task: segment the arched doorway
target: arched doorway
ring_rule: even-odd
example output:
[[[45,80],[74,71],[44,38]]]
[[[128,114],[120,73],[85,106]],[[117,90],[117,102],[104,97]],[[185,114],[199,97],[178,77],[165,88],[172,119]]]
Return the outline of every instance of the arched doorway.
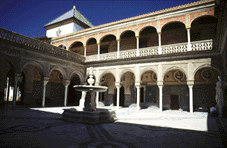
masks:
[[[195,74],[194,79],[195,79],[195,83],[193,87],[193,99],[194,97],[193,106],[195,111],[208,111],[212,104],[216,104],[215,98],[216,92],[215,88],[216,86],[216,82],[218,81],[218,77],[220,74],[218,71],[212,68],[208,67],[204,68],[202,68],[198,70]]]
[[[94,55],[98,54],[98,47],[97,42],[95,38],[91,38],[87,41],[86,48],[86,56]]]
[[[75,74],[74,74],[72,78],[69,86],[68,87],[68,95],[67,102],[67,106],[78,106],[79,104],[79,100],[81,99],[81,95],[82,93],[78,91],[77,91],[72,87],[75,85],[80,85],[81,82],[79,76]]]
[[[185,73],[180,70],[176,69],[177,70],[171,70],[165,74],[164,78],[163,97],[163,109],[179,110],[180,109],[187,111],[189,110],[189,90],[187,84],[187,79]]]

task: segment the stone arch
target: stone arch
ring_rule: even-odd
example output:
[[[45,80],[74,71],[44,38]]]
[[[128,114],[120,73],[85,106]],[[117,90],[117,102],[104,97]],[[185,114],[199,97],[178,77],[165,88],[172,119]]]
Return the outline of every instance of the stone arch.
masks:
[[[94,37],[92,37],[88,39],[86,43],[86,54],[87,56],[91,55],[95,55],[98,54],[98,50],[97,39]]]
[[[79,41],[77,41],[73,42],[69,47],[69,50],[73,52],[77,53],[81,55],[84,55],[84,46],[83,42]]]
[[[48,76],[50,76],[51,72],[54,70],[58,70],[63,76],[63,80],[66,79],[68,79],[66,72],[62,67],[56,66],[52,68],[49,72]]]
[[[162,34],[161,35],[162,45],[165,45],[178,43],[187,42],[187,31],[185,25],[185,24],[180,21],[173,21],[169,22],[162,26],[161,30]]]
[[[113,35],[111,36],[115,36],[116,39],[118,37],[114,34],[104,34],[102,37],[101,35],[99,40],[100,44],[101,42],[105,37],[109,36]]]
[[[101,55],[103,53],[113,52],[117,51],[117,43],[116,36],[112,34],[108,34],[104,36],[100,39],[100,51]]]
[[[91,39],[95,39],[96,40],[96,44],[98,39],[96,38],[98,37],[93,36],[91,37],[89,37],[86,41],[86,46]]]
[[[121,71],[120,72],[119,77],[120,75],[120,79],[121,79],[123,75],[127,72],[131,72],[135,75],[133,76],[136,76],[134,71],[132,69],[126,68],[128,69],[125,69]]]
[[[205,15],[198,17],[191,22],[191,27],[190,31],[191,41],[198,41],[212,39],[216,39],[217,30],[217,26],[218,20],[217,18],[211,15]]]
[[[205,15],[201,15],[190,20],[190,27],[191,25],[192,24],[194,20],[199,19],[199,18],[208,16],[216,18],[214,15],[210,14],[203,14]]]
[[[144,26],[139,30],[139,34],[145,29],[149,27],[155,28],[155,29],[157,33],[157,28],[156,27],[151,25],[146,25],[148,26]]]
[[[45,73],[42,65],[35,61],[31,61],[26,63],[22,66],[21,71],[22,72],[24,68],[28,65],[32,65],[38,67],[38,68],[41,72],[44,77],[44,73]]]
[[[120,50],[125,50],[136,49],[137,47],[137,41],[135,35],[136,35],[134,31],[130,30],[125,30],[125,31],[121,33],[120,38]]]
[[[151,26],[148,26],[144,27],[140,30],[139,35],[139,48],[149,47],[154,46],[158,46],[158,38],[157,29],[155,27]]]
[[[167,73],[172,70],[179,70],[183,72],[185,75],[187,80],[188,76],[188,73],[185,71],[188,71],[178,66],[173,66],[168,68],[163,72],[161,80],[165,81],[164,80],[164,78]]]
[[[123,31],[122,31],[119,36],[121,40],[122,35],[127,32],[130,31],[134,32],[135,36],[136,34],[137,33],[133,30],[128,29]]]
[[[99,83],[104,75],[109,73],[113,75],[115,79],[116,82],[116,78],[115,73],[110,70],[109,70],[102,72],[99,76],[99,80],[98,81]]]
[[[204,68],[210,68],[214,69],[219,72],[220,76],[221,74],[221,73],[220,69],[215,66],[216,65],[207,64],[203,64],[199,66],[193,71],[193,78],[194,78],[196,73],[201,69]]]
[[[70,80],[73,78],[74,74],[78,75],[80,79],[80,82],[81,84],[85,81],[84,78],[83,74],[79,71],[76,70],[71,73],[69,79],[70,77]]]
[[[163,27],[165,27],[167,25],[171,23],[176,23],[176,22],[184,24],[185,26],[186,28],[186,26],[185,22],[184,22],[180,20],[173,20],[171,21],[167,21],[167,22],[162,24],[160,28],[162,28],[160,29],[161,31]]]
[[[140,72],[139,78],[140,77],[141,78],[144,73],[148,71],[153,71],[158,77],[157,72],[158,71],[154,68],[148,67],[150,68],[143,68]]]

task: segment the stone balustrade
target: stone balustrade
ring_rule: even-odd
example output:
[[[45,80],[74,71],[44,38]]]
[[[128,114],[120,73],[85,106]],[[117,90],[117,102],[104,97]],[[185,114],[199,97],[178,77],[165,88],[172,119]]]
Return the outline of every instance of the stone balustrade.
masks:
[[[89,56],[86,57],[86,62],[101,61],[112,60],[119,59],[123,59],[137,57],[137,49],[133,49],[129,50],[119,51],[119,58],[117,58],[117,52],[113,52],[102,54],[100,54],[100,58],[98,61],[98,54]],[[163,45],[161,48],[161,53],[164,54],[179,53],[186,52],[190,51],[188,49],[188,42],[183,43],[173,44],[167,45]],[[211,38],[210,40],[206,40],[198,41],[191,42],[191,51],[197,51],[208,50],[212,50],[213,46],[213,41]],[[139,51],[139,57],[143,57],[153,55],[158,55],[158,46],[153,46],[155,47],[140,48]]]
[[[40,51],[45,54],[45,53],[53,55],[57,57],[60,57],[65,58],[65,59],[74,61],[83,63],[85,62],[85,58],[82,56],[73,52],[66,50],[63,49],[59,47],[54,46],[36,39],[31,38],[15,33],[11,31],[10,31],[0,28],[0,38],[6,40],[20,44],[24,45],[30,48],[28,48],[27,49],[28,51],[31,47],[33,49]]]

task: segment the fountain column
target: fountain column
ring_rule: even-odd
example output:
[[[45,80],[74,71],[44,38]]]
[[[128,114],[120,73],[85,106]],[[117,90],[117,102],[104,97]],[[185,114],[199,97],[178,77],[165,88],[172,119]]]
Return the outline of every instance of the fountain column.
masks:
[[[68,88],[69,84],[70,86],[70,81],[69,80],[65,80],[63,83],[65,87],[65,93],[64,102],[64,106],[67,106],[67,102]]]

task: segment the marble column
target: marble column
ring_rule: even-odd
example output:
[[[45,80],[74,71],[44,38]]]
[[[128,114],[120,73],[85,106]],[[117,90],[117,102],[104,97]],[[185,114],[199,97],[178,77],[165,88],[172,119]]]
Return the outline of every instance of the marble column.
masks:
[[[136,36],[137,44],[137,54],[135,55],[139,56],[139,36]]]
[[[14,81],[14,85],[13,96],[13,107],[16,107],[16,103],[17,93],[17,84],[21,77],[21,74],[19,74],[15,73]]]
[[[70,86],[70,81],[69,80],[65,80],[63,83],[65,87],[65,91],[64,102],[64,106],[67,106],[67,102],[68,88],[69,84]]]
[[[44,77],[43,90],[43,96],[42,103],[42,107],[45,107],[45,103],[46,91],[46,86],[49,81],[49,78],[48,77]]]
[[[120,56],[120,39],[117,39],[117,58],[121,57]]]
[[[190,27],[185,28],[187,29],[187,33],[188,45],[187,44],[188,48],[188,52],[189,51],[193,50],[191,49],[191,45],[190,32]]]
[[[158,85],[159,89],[159,108],[161,113],[163,110],[163,92],[162,94],[163,88],[163,82],[160,83],[160,81]]]
[[[117,109],[119,109],[120,101],[120,87],[121,87],[120,83],[116,83],[115,85],[117,90]]]
[[[188,85],[189,89],[189,99],[190,109],[190,113],[193,113],[193,85]]]
[[[100,58],[100,43],[99,42],[97,43],[98,47],[98,61]]]
[[[99,106],[98,104],[99,102],[99,92],[96,92],[96,108],[100,107]]]
[[[86,57],[86,45],[84,45],[84,57]]]
[[[136,85],[137,93],[137,110],[138,110],[142,109],[140,107],[140,85]]]
[[[158,32],[158,39],[159,43],[158,41],[159,46],[158,50],[158,54],[162,54],[161,41],[161,32]]]

